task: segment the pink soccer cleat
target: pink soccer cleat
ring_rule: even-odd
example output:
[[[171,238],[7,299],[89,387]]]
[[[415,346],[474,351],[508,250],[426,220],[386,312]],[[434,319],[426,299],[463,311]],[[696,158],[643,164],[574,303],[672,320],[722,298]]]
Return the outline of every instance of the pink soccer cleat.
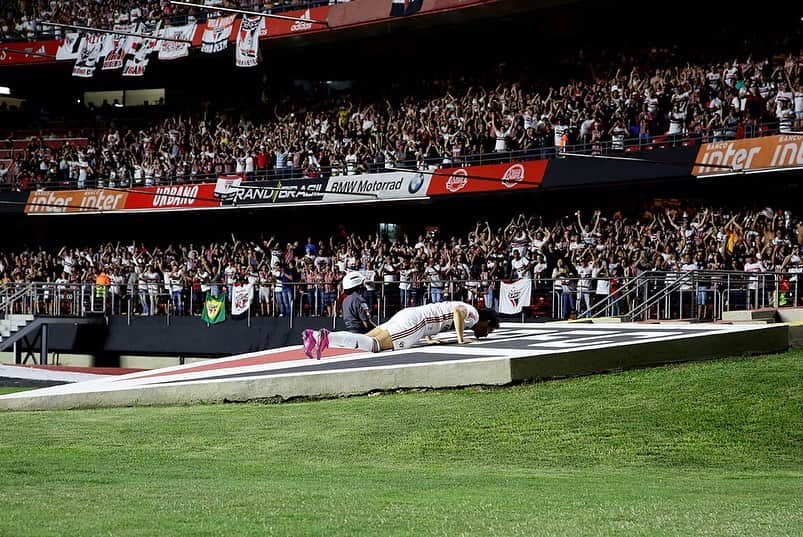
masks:
[[[302,334],[302,342],[305,354],[308,358],[312,359],[314,358],[313,354],[316,350],[318,344],[314,335],[315,331],[310,329],[305,329]],[[320,355],[318,355],[318,359],[320,359]]]
[[[329,348],[329,342],[328,338],[329,332],[327,329],[323,329],[318,333],[318,338],[316,350],[316,359],[320,361],[323,351]]]

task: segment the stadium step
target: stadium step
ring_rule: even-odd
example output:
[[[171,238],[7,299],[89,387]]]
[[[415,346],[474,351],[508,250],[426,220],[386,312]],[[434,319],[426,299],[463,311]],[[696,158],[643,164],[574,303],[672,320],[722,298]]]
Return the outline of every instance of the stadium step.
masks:
[[[0,342],[4,339],[9,337],[34,320],[34,315],[26,315],[10,314],[4,319],[0,320]]]
[[[728,322],[762,322],[773,323],[777,321],[777,310],[769,308],[764,308],[764,309],[733,311],[726,311],[722,313],[722,321]]]

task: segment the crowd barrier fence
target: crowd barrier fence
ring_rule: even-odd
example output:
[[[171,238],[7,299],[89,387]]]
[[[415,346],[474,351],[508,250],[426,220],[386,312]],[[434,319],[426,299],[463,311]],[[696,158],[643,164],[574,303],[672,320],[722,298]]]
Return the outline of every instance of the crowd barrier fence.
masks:
[[[661,320],[721,320],[726,311],[800,306],[799,273],[715,271],[692,271],[688,272],[646,272],[637,276],[618,278],[582,278],[567,276],[555,279],[531,277],[529,302],[525,297],[516,297],[524,306],[520,313],[505,318],[515,320],[617,317],[632,321]],[[212,295],[226,294],[229,315],[234,284],[212,283],[190,286],[172,286],[161,283],[146,283],[144,287],[87,283],[28,282],[0,285],[0,314],[24,314],[61,317],[82,317],[94,315],[118,315],[127,317],[129,323],[141,316],[161,316],[168,325],[175,316],[201,316],[207,292]],[[409,282],[389,281],[368,282],[363,294],[374,322],[380,324],[402,308],[447,300],[462,300],[480,308],[489,307],[499,311],[500,304],[500,280],[468,280],[416,281]],[[251,317],[286,317],[291,327],[295,317],[317,317],[335,319],[341,312],[343,293],[338,284],[286,282],[280,286],[274,283],[253,286],[250,306],[242,316],[250,325]]]

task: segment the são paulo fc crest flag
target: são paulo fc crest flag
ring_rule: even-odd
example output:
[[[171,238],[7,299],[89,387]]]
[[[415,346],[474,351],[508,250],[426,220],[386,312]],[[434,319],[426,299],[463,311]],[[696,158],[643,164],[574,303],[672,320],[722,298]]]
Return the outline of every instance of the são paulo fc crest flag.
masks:
[[[393,0],[390,13],[390,16],[406,16],[414,14],[420,11],[423,4],[423,0]]]
[[[225,293],[217,296],[217,297],[212,296],[211,293],[207,293],[205,302],[203,307],[202,320],[208,324],[216,324],[226,320],[226,297]]]
[[[236,43],[235,63],[237,67],[254,67],[260,62],[259,51],[259,35],[264,23],[264,17],[243,17],[237,34]]]
[[[238,316],[243,314],[249,310],[253,296],[253,284],[247,284],[249,285],[234,286],[232,293],[232,308],[231,310],[232,316]]]
[[[232,32],[235,15],[229,15],[208,20],[202,36],[201,52],[206,53],[216,53],[227,49],[230,37]]]
[[[504,282],[500,283],[500,290],[499,313],[506,314],[516,314],[521,313],[523,307],[529,307],[531,302],[532,279],[521,279],[509,284]]]

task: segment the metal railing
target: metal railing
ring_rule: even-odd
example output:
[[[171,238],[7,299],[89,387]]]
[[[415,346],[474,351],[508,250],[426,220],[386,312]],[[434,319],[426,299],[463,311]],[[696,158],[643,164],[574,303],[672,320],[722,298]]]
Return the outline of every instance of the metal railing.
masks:
[[[569,154],[590,155],[598,156],[667,149],[673,147],[684,147],[710,142],[736,139],[736,134],[726,135],[720,128],[701,132],[675,135],[660,135],[648,137],[629,137],[619,142],[608,140],[592,143],[573,144],[562,148],[551,146],[520,150],[472,154],[453,157],[432,157],[421,160],[412,159],[372,163],[359,173],[380,173],[397,168],[413,170],[422,169],[434,170],[440,167],[455,168],[504,163],[522,162],[532,160],[546,160],[565,157]],[[61,189],[146,186],[164,186],[214,182],[219,175],[233,172],[202,174],[169,172],[161,177],[150,176],[121,178],[111,182],[108,178],[91,178],[80,185],[77,180],[64,178],[41,180],[34,178],[29,181],[29,189],[57,190]],[[309,177],[305,169],[301,168],[287,167],[283,168],[261,169],[243,174],[246,180],[297,179]],[[755,125],[744,129],[740,139],[766,136],[779,133],[778,122]],[[328,177],[354,174],[344,163],[315,170],[318,176]],[[17,172],[17,176],[0,185],[0,190],[19,190],[22,186],[18,180],[21,172]]]
[[[611,316],[631,321],[662,320],[720,320],[724,311],[802,306],[799,285],[802,273],[764,273],[694,271],[690,272],[646,272],[634,277],[577,278],[565,277],[554,279],[535,277],[532,281],[529,303],[516,318],[568,319],[585,317],[596,318]],[[126,285],[97,285],[93,283],[36,283],[11,283],[0,288],[0,313],[20,313],[47,316],[121,315],[127,317],[130,324],[136,317],[160,316],[169,324],[174,317],[201,316],[207,292],[216,296],[226,292],[229,312],[234,284],[218,283],[175,286],[153,283],[130,287]],[[446,300],[461,300],[479,307],[499,308],[500,280],[471,280],[416,281],[369,281],[364,294],[374,321],[378,324],[387,320],[401,308]],[[341,314],[342,290],[337,284],[295,282],[271,283],[253,286],[250,306],[244,316],[250,322],[253,317],[285,317],[291,325],[298,317],[334,318]]]

